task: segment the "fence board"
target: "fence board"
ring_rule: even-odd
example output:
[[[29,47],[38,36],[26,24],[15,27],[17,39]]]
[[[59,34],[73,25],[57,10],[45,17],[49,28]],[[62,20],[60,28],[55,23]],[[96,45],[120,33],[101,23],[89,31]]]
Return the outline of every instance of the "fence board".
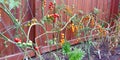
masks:
[[[28,5],[26,5],[30,2],[27,2],[27,0],[26,1],[22,0],[21,0],[22,6],[21,6],[15,10],[13,10],[11,11],[18,14],[13,15],[17,18],[16,19],[22,19],[23,21],[24,22],[31,20],[32,17],[29,8],[28,10]],[[11,43],[9,43],[7,42],[8,47],[6,48],[4,45],[4,40],[0,39],[0,57],[2,57],[8,55],[14,54],[20,52],[21,52],[17,46]],[[0,32],[2,32],[8,29],[9,28],[5,29],[5,27],[8,27],[13,25],[13,23],[8,15],[2,10],[0,10],[1,11],[2,19],[1,17],[2,21],[0,22]],[[15,32],[17,30],[13,29],[10,29],[9,32],[6,32],[5,35],[9,38],[13,40],[14,40]],[[28,27],[23,27],[26,33],[27,33],[28,29]],[[35,40],[33,38],[35,37],[30,35],[30,39],[33,40]],[[34,31],[33,29],[31,34],[34,35]],[[1,22],[4,22],[5,26],[3,26],[3,24]],[[22,10],[22,15],[21,12],[18,11]],[[26,38],[22,39],[25,41]],[[22,18],[20,16],[21,13],[22,17]],[[9,33],[10,31],[10,35]],[[12,35],[12,39],[11,37]]]
[[[63,0],[66,5],[71,8],[73,9],[71,10],[75,13],[78,13],[78,10],[83,10],[84,14],[83,15],[91,12],[91,10],[92,12],[94,8],[96,8],[100,9],[100,12],[99,17],[102,19],[107,21],[110,17],[111,19],[112,14],[113,16],[115,12],[116,14],[118,10],[117,6],[118,8],[118,4],[116,4],[114,3],[119,1],[113,0]],[[24,18],[24,22],[27,21],[31,20],[34,17],[38,19],[39,20],[41,20],[42,16],[41,4],[41,0],[30,0],[29,4],[30,3],[31,10],[27,5],[27,3],[23,0],[22,1],[22,6],[24,6],[23,10],[22,8],[23,12],[26,12],[27,11],[27,12]],[[12,54],[20,52],[16,46],[12,44],[11,43],[9,48],[8,48],[2,53],[3,49],[5,48],[3,44],[4,41],[1,38],[0,40],[0,55],[1,53],[0,58],[1,57]],[[36,26],[31,30],[30,36],[32,41],[33,40],[34,41],[35,36],[39,36],[37,35],[44,33],[44,29],[43,31],[42,27]],[[47,43],[45,43],[46,39],[47,41],[46,36],[43,36],[37,40],[38,45],[42,48],[45,46],[47,46]],[[61,32],[65,33],[67,39],[70,40],[75,38],[74,34],[70,32],[72,31],[70,30],[65,30]],[[3,19],[5,19],[7,25],[8,24],[12,24],[13,23],[9,21],[10,19],[6,15],[3,11]],[[70,17],[66,16],[66,15],[63,11],[62,13],[61,11],[62,17],[63,15],[62,20],[67,21],[68,21],[68,18]],[[44,14],[47,15],[48,7],[50,1],[53,1],[51,0],[47,0],[47,4],[45,8]],[[47,31],[50,31],[53,27],[53,26],[46,24],[45,25],[45,29],[46,27]],[[52,39],[54,37],[53,34],[49,34],[48,38]],[[57,4],[61,4],[62,0],[56,0]],[[25,27],[25,31],[27,32],[28,31],[28,27]],[[21,18],[18,16],[20,16],[19,14],[15,16],[18,18]],[[17,11],[19,13],[18,11],[22,10],[19,7]],[[3,25],[0,24],[0,28],[3,28]],[[25,13],[21,14],[24,15],[24,14]],[[8,37],[10,37],[9,34]],[[10,32],[13,33],[12,31]],[[31,13],[32,11],[32,15]],[[13,35],[15,34],[11,34]],[[56,35],[55,33],[54,35]],[[28,9],[28,12],[27,10]],[[7,17],[7,20],[6,18]]]
[[[78,13],[78,10],[83,10],[84,14],[90,13],[91,12],[95,9],[93,8],[98,8],[100,11],[99,16],[98,14],[99,18],[100,18],[104,20],[107,20],[105,19],[109,17],[107,16],[111,15],[109,14],[110,12],[110,4],[111,0],[64,0],[64,3],[70,8],[71,8],[74,13]],[[36,12],[36,18],[40,20],[42,18],[41,13],[41,7],[40,9],[41,5],[42,4],[38,4],[42,2],[40,0],[36,0],[36,10],[37,14]],[[65,33],[67,40],[70,40],[75,38],[74,34],[70,32],[73,32],[70,30],[65,30],[61,32]],[[39,46],[43,46],[48,45],[44,42],[46,41],[46,37],[44,36],[42,37],[38,40],[38,44]],[[45,32],[41,29],[43,28],[40,28],[36,27],[36,35],[37,37],[40,33],[41,34]],[[67,21],[69,17],[67,16],[65,15],[67,14],[61,13],[63,15],[62,19],[63,18],[62,20]],[[46,14],[45,12],[46,12],[47,12],[49,3],[51,0],[46,0],[47,2],[47,6],[45,7],[45,11],[44,13],[45,13],[45,16]],[[47,29],[47,30],[51,30],[52,28],[53,27],[47,24],[45,24],[45,25]],[[60,0],[56,0],[56,1],[59,5],[62,1]],[[48,36],[52,38],[53,35],[51,34]]]
[[[91,12],[95,9],[93,8],[97,8],[101,10],[100,11],[99,17],[103,19],[104,20],[107,18],[105,17],[111,15],[109,14],[110,12],[110,1],[112,0],[64,0],[64,3],[70,8],[72,8],[72,10],[74,13],[78,13],[78,10],[83,10],[84,14],[86,14]],[[42,4],[38,4],[42,2],[40,0],[36,0],[36,10],[37,14],[36,12],[36,18],[40,20],[42,18],[41,13],[41,7],[40,9],[41,5]],[[66,30],[62,32],[65,33],[67,40],[70,40],[75,38],[74,34],[70,32],[73,32],[70,30]],[[43,46],[48,45],[44,42],[46,41],[46,37],[44,36],[42,37],[38,40],[38,42],[39,46]],[[43,28],[40,28],[36,27],[36,36],[39,36],[37,35],[41,34],[45,32],[41,29]],[[69,17],[67,16],[65,15],[67,14],[61,13],[63,15],[62,19],[63,18],[62,20],[67,21]],[[47,6],[45,8],[45,12],[44,12],[46,16],[46,11],[47,13],[49,2],[52,0],[46,0],[47,2]],[[52,28],[53,27],[47,24],[45,24],[45,25],[47,29],[47,30],[51,30]],[[56,1],[59,5],[62,1],[60,0],[56,0]],[[49,37],[52,38],[52,36],[54,35],[50,34]]]

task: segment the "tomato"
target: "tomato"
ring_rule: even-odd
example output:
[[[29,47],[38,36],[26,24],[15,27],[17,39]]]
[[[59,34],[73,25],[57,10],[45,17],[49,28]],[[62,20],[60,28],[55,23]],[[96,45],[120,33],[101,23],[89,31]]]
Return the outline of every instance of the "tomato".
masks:
[[[49,5],[50,6],[54,5],[53,2],[50,2]]]
[[[72,32],[75,32],[75,27],[73,23],[71,25]]]
[[[61,38],[64,39],[65,38],[64,33],[61,33]]]
[[[58,18],[59,16],[59,14],[55,13],[54,16],[54,18]]]
[[[17,42],[21,42],[21,39],[18,38],[14,38],[14,41]]]
[[[37,52],[39,49],[39,47],[34,47],[34,48]]]
[[[65,39],[61,39],[60,42],[61,47],[65,42]]]
[[[102,28],[100,24],[97,24],[96,29],[101,29]]]
[[[93,17],[92,20],[90,22],[90,26],[93,28],[95,25],[95,21]]]

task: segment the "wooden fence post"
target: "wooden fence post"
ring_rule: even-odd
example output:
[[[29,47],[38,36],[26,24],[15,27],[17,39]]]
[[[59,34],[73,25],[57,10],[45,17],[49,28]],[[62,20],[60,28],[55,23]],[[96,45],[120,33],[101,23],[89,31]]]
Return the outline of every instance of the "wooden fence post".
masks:
[[[111,0],[110,13],[110,18],[109,16],[110,19],[115,18],[118,13],[119,0]]]
[[[114,21],[112,20],[115,20],[114,17],[115,19],[118,13],[119,0],[111,0],[110,12],[109,21],[111,27],[115,25]],[[114,28],[111,29],[114,30],[115,26]]]
[[[30,5],[29,9],[30,7],[29,11],[31,15],[31,19],[30,17],[31,21],[33,17],[34,19],[35,17],[35,1],[37,0],[29,0],[29,5]],[[34,43],[35,41],[35,26],[33,26],[30,33],[30,38]]]

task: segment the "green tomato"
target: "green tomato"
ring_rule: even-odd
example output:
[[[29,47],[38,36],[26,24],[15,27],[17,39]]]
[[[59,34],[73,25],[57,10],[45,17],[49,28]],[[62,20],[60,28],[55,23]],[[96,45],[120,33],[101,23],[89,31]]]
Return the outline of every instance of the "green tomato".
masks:
[[[30,47],[31,45],[32,47],[32,43],[30,42],[25,44]]]
[[[22,43],[23,47],[23,48],[27,47],[27,44],[26,43]]]
[[[24,46],[21,44],[16,45],[21,48]]]

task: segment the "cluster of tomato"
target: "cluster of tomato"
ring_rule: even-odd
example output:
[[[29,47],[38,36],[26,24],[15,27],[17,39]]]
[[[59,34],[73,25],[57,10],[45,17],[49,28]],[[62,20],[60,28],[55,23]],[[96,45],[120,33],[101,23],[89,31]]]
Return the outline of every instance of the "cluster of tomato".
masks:
[[[17,44],[17,46],[19,46],[21,48],[32,47],[33,45],[32,41],[26,42],[27,43],[23,42],[22,44],[22,40],[18,38],[14,38],[14,40]],[[35,50],[39,50],[39,47],[34,47]]]
[[[93,16],[92,15],[90,22],[90,26],[92,29],[95,25],[95,21]]]
[[[108,32],[107,31],[106,29],[102,27],[99,23],[95,22],[95,18],[94,17],[90,15],[86,15],[86,17],[85,15],[80,23],[81,23],[85,26],[84,27],[96,28],[96,29],[99,33],[100,36],[106,36]],[[72,29],[71,27],[72,31],[73,32],[74,32],[79,28],[77,27],[72,23],[71,25]],[[80,26],[78,27],[82,29],[83,27],[84,26]],[[88,25],[88,26],[87,27],[87,25]]]
[[[72,31],[73,32],[78,31],[79,27],[73,23],[72,22],[70,26]]]
[[[53,23],[55,23],[57,19],[58,17],[59,19],[59,14],[55,13],[53,14],[51,14],[47,16],[47,18],[53,20]]]
[[[95,26],[96,30],[98,31],[100,36],[106,36],[108,32],[107,31],[105,28],[103,28],[99,23],[95,22],[95,20],[93,16],[90,16],[90,15],[86,16],[83,20],[83,22],[85,24],[85,23],[88,23],[89,20],[90,19],[89,27],[94,28]],[[91,18],[91,19],[90,18]]]
[[[50,2],[48,8],[53,11],[55,7],[53,2]]]
[[[96,28],[98,31],[100,36],[106,36],[108,32],[105,28],[102,28],[102,26],[98,24],[97,24]]]
[[[65,42],[65,37],[64,33],[61,33],[61,38],[60,43],[61,47]]]
[[[91,28],[94,28],[95,26],[95,18],[94,17],[90,15],[85,15],[87,16],[84,16],[81,23],[83,23],[84,27],[85,26],[89,24],[90,29]]]

